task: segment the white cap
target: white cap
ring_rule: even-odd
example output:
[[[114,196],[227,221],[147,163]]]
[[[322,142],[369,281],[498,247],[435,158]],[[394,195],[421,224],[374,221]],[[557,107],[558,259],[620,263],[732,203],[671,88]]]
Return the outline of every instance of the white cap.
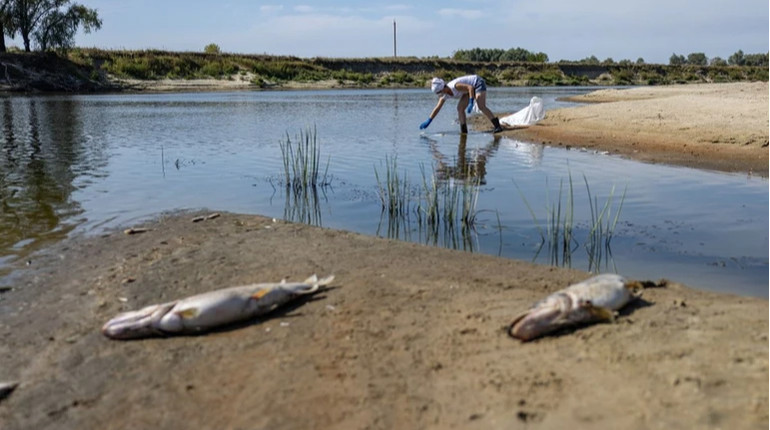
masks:
[[[431,89],[434,93],[438,94],[445,86],[445,81],[440,78],[436,77],[434,77],[431,82]]]

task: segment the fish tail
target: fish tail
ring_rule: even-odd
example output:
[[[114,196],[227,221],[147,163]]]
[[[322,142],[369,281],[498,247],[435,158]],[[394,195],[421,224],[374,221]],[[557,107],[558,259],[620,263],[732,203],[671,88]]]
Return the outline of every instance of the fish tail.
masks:
[[[303,283],[315,286],[324,286],[328,285],[333,281],[335,277],[334,275],[330,275],[326,277],[319,279],[316,274],[315,274],[310,277],[306,279]]]
[[[328,285],[334,280],[335,276],[333,274],[328,276],[321,279],[317,279],[314,284],[316,284],[320,286],[324,286]]]

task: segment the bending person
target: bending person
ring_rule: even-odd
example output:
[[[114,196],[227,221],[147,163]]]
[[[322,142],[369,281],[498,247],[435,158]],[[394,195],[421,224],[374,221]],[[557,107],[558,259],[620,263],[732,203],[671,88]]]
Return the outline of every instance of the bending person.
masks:
[[[439,112],[448,98],[459,98],[457,108],[459,121],[461,128],[461,133],[467,134],[466,114],[471,112],[473,108],[474,102],[478,104],[479,110],[492,122],[494,129],[494,134],[503,131],[498,119],[493,114],[486,106],[486,83],[479,75],[467,75],[455,79],[446,84],[441,78],[433,77],[431,84],[431,90],[435,93],[440,96],[437,104],[431,113],[428,119],[419,126],[421,130],[427,128]]]

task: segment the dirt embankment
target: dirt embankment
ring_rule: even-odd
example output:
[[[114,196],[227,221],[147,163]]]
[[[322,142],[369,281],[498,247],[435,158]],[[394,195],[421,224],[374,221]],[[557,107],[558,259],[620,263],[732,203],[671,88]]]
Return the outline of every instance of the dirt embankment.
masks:
[[[589,275],[585,273],[281,222],[255,216],[225,214],[215,219],[193,224],[191,214],[166,218],[144,225],[151,231],[130,236],[119,231],[102,237],[64,241],[26,265],[12,290],[0,294],[0,381],[19,381],[18,388],[0,403],[0,420],[3,430],[104,428],[223,429],[381,429],[404,428],[436,429],[679,428],[766,428],[768,420],[768,301],[703,292],[672,282],[665,288],[648,289],[611,324],[598,324],[525,343],[510,339],[503,328],[520,312],[545,295]],[[337,275],[330,290],[251,323],[205,335],[128,341],[111,341],[98,332],[102,324],[117,313],[226,286],[304,278],[313,273]]]

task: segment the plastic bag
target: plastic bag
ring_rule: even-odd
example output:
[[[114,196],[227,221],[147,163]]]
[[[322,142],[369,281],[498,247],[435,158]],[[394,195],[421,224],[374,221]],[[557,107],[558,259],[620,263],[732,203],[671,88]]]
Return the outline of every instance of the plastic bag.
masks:
[[[510,127],[534,125],[545,117],[545,112],[542,99],[538,97],[532,97],[529,106],[513,114],[500,118],[500,123]]]

